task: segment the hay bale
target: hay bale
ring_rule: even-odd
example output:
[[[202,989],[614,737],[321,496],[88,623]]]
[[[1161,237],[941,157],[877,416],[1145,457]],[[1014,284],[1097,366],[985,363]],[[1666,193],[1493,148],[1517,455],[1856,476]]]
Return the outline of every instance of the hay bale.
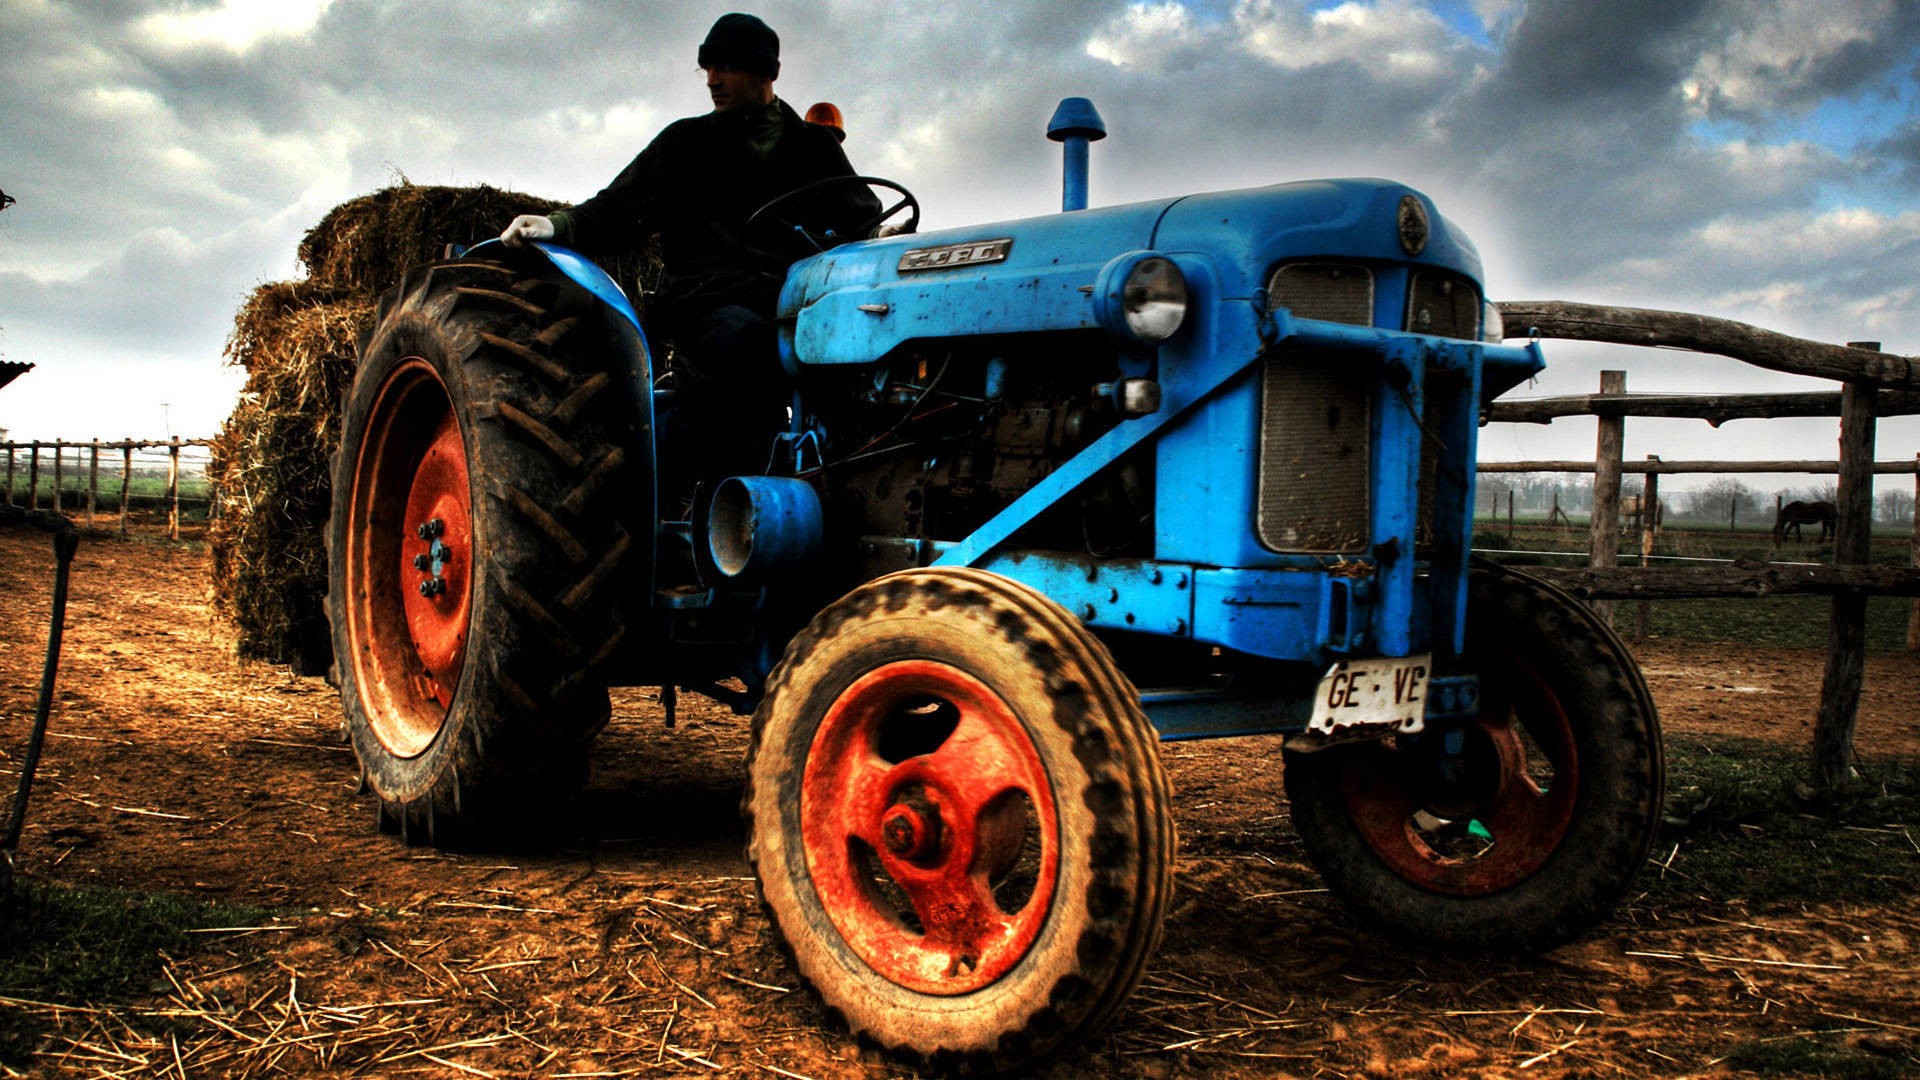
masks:
[[[313,284],[375,296],[399,281],[406,268],[439,260],[447,242],[469,245],[495,237],[514,216],[524,213],[546,213],[562,207],[564,203],[485,186],[462,188],[401,184],[339,205],[306,234],[298,248],[298,257]]]
[[[221,516],[209,532],[214,564],[212,592],[215,609],[235,623],[241,656],[291,664],[303,674],[322,674],[331,662],[331,643],[324,611],[327,575],[323,536],[332,498],[330,461],[340,439],[342,402],[352,382],[359,340],[371,327],[378,297],[411,267],[439,260],[447,242],[467,244],[492,237],[517,213],[551,211],[562,203],[489,187],[456,188],[407,185],[391,187],[337,206],[301,240],[298,256],[309,272],[306,280],[265,284],[253,291],[238,313],[224,355],[248,373],[240,400],[215,440],[208,474],[222,496]],[[657,260],[630,257],[602,262],[618,281],[631,287],[642,264],[657,267]]]
[[[358,338],[372,325],[374,300],[301,282],[261,285],[242,307],[226,349],[228,360],[247,369],[248,378],[237,405],[212,446],[209,471],[222,494],[222,514],[210,530],[215,608],[234,622],[241,656],[290,663],[303,673],[323,673],[331,659],[324,604],[328,573],[322,536],[331,501],[331,457],[340,440],[340,402],[352,382]]]

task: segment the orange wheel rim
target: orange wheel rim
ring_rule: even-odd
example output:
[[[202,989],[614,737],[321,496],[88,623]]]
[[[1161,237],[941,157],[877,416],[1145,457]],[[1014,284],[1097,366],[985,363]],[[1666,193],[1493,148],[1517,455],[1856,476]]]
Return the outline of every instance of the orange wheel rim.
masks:
[[[800,811],[801,840],[814,886],[836,930],[863,962],[893,983],[927,994],[954,995],[975,991],[1006,975],[1032,950],[1048,918],[1059,872],[1058,818],[1045,765],[1024,726],[1000,697],[973,676],[945,664],[918,660],[889,663],[860,678],[835,700],[813,739],[803,777]]]
[[[392,371],[375,395],[354,469],[346,541],[346,601],[355,684],[374,732],[389,752],[402,757],[416,756],[430,746],[443,725],[463,671],[471,619],[471,568],[475,565],[469,468],[458,419],[443,381],[424,359],[406,358]]]

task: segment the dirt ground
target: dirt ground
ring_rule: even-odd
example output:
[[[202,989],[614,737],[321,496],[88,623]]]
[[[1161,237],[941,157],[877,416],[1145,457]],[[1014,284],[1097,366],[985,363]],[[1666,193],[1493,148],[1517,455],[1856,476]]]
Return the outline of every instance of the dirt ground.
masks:
[[[748,876],[737,809],[746,721],[683,699],[678,727],[664,728],[653,690],[620,691],[589,791],[559,814],[547,849],[447,855],[380,834],[340,733],[337,697],[324,681],[233,659],[231,636],[207,608],[208,556],[200,545],[88,538],[77,558],[57,707],[19,858],[22,878],[54,885],[101,884],[267,907],[271,921],[209,935],[211,947],[169,962],[149,1001],[113,1014],[49,1010],[15,987],[0,1004],[58,1018],[35,1076],[373,1075],[598,1077],[632,1075],[879,1077],[905,1074],[831,1028],[774,948]],[[1168,935],[1141,988],[1103,1035],[1047,1067],[1049,1077],[1723,1076],[1733,1046],[1821,1033],[1877,1052],[1897,1076],[1920,1061],[1920,909],[1908,895],[1873,904],[1805,899],[1760,910],[1711,894],[1680,902],[1637,897],[1590,937],[1534,960],[1457,959],[1399,949],[1356,926],[1305,864],[1287,818],[1275,741],[1228,740],[1167,745],[1181,844]],[[1805,746],[1820,684],[1821,657],[1810,653],[1654,644],[1640,654],[1670,734],[1770,736]],[[0,529],[0,763],[11,791],[39,680],[53,560],[43,534]],[[1920,662],[1905,656],[1871,659],[1858,744],[1912,758],[1920,754]],[[1687,852],[1664,847],[1648,876],[1685,872]]]

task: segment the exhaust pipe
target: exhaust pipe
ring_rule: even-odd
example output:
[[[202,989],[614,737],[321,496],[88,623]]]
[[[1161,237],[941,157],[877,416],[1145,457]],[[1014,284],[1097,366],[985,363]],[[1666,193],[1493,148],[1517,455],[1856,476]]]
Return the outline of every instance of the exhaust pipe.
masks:
[[[1048,126],[1047,134],[1050,139],[1063,143],[1064,159],[1062,209],[1068,211],[1086,209],[1088,201],[1089,143],[1106,137],[1106,126],[1090,100],[1082,97],[1071,97],[1061,100]]]

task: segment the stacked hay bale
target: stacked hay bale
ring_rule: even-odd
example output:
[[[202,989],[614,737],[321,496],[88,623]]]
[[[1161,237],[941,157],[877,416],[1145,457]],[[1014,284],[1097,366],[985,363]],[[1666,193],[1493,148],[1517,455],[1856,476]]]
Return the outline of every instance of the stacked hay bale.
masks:
[[[372,322],[374,299],[353,291],[301,281],[264,284],[252,293],[240,311],[225,353],[248,372],[245,388],[212,447],[208,473],[223,496],[221,513],[210,529],[215,607],[236,625],[239,654],[244,657],[290,663],[302,674],[323,673],[331,659],[324,605],[328,571],[321,536],[331,500],[330,456],[339,439],[339,404],[352,380],[357,338]]]
[[[493,236],[517,213],[546,212],[563,204],[485,186],[462,188],[402,184],[341,204],[305,235],[297,253],[308,274],[305,280],[265,284],[255,289],[238,314],[225,356],[248,372],[239,402],[216,439],[208,470],[224,501],[212,533],[215,608],[235,623],[242,657],[288,663],[303,674],[324,674],[332,660],[324,605],[328,573],[322,539],[332,497],[330,459],[340,440],[340,405],[352,381],[358,341],[371,327],[378,298],[407,268],[440,259],[448,242],[468,244]],[[608,267],[624,285],[632,282],[637,259]]]

